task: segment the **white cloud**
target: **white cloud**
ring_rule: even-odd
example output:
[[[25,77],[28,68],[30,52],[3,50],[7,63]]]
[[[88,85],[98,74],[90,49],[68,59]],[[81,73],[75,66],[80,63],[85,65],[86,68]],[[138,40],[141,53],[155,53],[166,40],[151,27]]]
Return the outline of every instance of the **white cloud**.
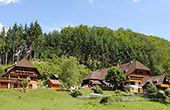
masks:
[[[16,3],[20,1],[18,0],[0,0],[0,5],[6,5],[10,3]]]
[[[136,2],[134,3],[141,1],[139,0],[133,0],[133,2]]]
[[[70,26],[73,27],[75,27],[75,25],[68,23],[64,24],[63,24],[59,26],[49,26],[41,24],[42,28],[43,31],[46,32],[51,32],[55,30],[59,31],[59,33],[62,29],[62,28]]]
[[[43,29],[44,27],[45,31],[50,32],[54,31],[55,30],[61,31],[61,28],[48,26],[44,25],[41,25]]]
[[[0,22],[0,29],[4,28],[3,27],[3,26]]]
[[[88,0],[91,5],[94,1],[95,0]]]

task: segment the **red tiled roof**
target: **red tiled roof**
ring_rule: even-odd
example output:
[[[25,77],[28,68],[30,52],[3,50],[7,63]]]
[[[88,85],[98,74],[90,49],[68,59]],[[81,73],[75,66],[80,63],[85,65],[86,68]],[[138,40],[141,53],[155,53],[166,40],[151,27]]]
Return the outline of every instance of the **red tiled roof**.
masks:
[[[135,62],[131,62],[120,65],[119,69],[123,71],[125,71],[125,75],[129,75],[135,70],[142,70],[149,71],[151,74],[151,70],[145,66],[141,63],[137,61],[133,61]]]

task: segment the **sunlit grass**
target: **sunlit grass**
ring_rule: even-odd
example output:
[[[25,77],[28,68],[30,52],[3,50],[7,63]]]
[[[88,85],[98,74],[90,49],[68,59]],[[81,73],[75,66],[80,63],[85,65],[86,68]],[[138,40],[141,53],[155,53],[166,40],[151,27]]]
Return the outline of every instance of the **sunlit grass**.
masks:
[[[10,89],[0,89],[0,110],[169,110],[170,108],[170,104],[168,103],[164,103],[148,101],[132,102],[115,102],[108,104],[101,104],[100,105],[99,100],[81,99],[74,98],[70,96],[70,92],[58,91],[47,89],[40,89],[30,90],[26,93]],[[82,91],[85,92],[83,93],[88,95],[92,91]],[[110,91],[106,91],[108,92],[104,92],[104,94],[108,94],[113,93]],[[18,97],[21,96],[21,98]]]

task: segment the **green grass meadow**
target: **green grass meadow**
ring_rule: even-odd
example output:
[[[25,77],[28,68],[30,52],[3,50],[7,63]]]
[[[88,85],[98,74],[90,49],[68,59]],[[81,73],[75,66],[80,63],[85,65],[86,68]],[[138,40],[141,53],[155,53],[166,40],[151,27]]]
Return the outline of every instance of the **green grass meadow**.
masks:
[[[35,89],[30,90],[26,93],[10,89],[0,89],[0,110],[170,110],[170,103],[165,103],[148,101],[132,102],[116,102],[108,104],[101,104],[100,105],[99,100],[86,99],[82,99],[74,98],[69,95],[70,93],[71,92],[58,91],[47,89]],[[110,92],[103,92],[106,94],[112,92],[108,91]],[[88,94],[89,91],[83,92],[87,94]],[[17,98],[21,95],[21,99]],[[52,98],[54,97],[55,99]]]

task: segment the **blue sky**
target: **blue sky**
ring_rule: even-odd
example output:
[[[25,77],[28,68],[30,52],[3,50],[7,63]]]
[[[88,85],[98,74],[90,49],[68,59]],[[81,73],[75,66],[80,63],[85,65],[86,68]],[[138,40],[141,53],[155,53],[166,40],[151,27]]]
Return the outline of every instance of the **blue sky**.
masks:
[[[82,24],[90,26],[106,26],[114,30],[118,29],[120,27],[132,29],[135,32],[143,33],[144,34],[157,36],[166,39],[170,41],[170,0],[0,0],[0,27],[1,29],[4,25],[6,29],[7,28],[14,25],[14,23],[22,24],[24,25],[25,23],[29,24],[33,21],[38,20],[38,22],[41,26],[44,32],[49,32],[55,29],[60,31],[62,26],[63,27],[70,25],[71,26],[76,26]]]

